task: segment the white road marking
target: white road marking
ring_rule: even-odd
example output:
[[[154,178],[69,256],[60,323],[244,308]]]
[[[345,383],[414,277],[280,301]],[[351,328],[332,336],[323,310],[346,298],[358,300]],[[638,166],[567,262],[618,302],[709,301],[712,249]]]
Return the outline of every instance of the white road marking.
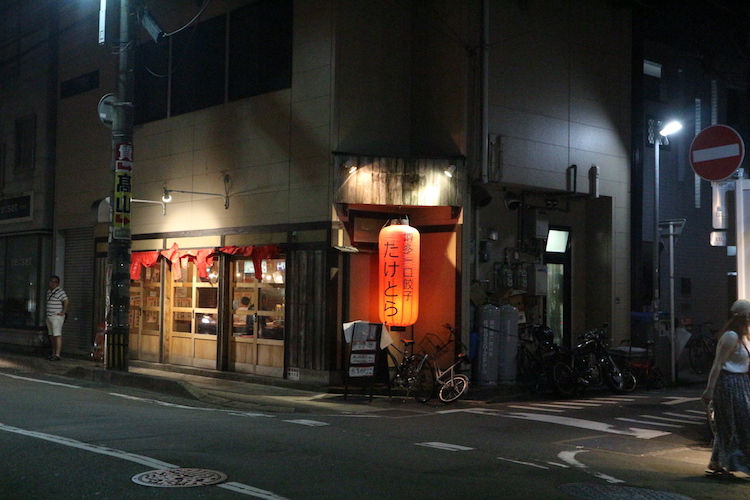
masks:
[[[694,419],[705,420],[705,413],[704,413],[700,415],[688,415],[683,413],[665,412],[663,413],[666,415],[690,419]]]
[[[559,453],[557,457],[574,467],[579,468],[590,474],[591,474],[610,483],[624,483],[625,481],[621,480],[605,474],[592,471],[589,470],[587,466],[576,460],[575,455],[582,452],[586,452],[589,450],[578,450],[574,451],[564,451]]]
[[[660,403],[666,405],[674,405],[691,402],[698,401],[701,399],[698,397],[679,397],[670,396],[663,398],[669,400]]]
[[[292,423],[297,424],[314,427],[325,426],[331,425],[329,423],[312,420],[304,419],[294,419],[292,420],[284,420],[284,422]]]
[[[535,403],[534,406],[537,407],[564,408],[562,409],[580,409],[583,407],[581,406],[576,406],[576,405],[565,402],[566,403],[557,403],[551,404],[539,403]]]
[[[4,431],[35,438],[78,449],[112,457],[136,463],[154,469],[167,469],[180,468],[180,466],[161,461],[153,458],[106,447],[98,446],[67,438],[35,431],[31,431],[7,425],[0,423],[0,431]],[[239,483],[235,482],[229,482],[215,485],[229,490],[267,500],[286,500],[285,498],[274,494],[270,492]]]
[[[652,425],[659,426],[677,428],[682,428],[685,426],[681,425],[671,424],[660,422],[653,422],[642,420],[627,418],[621,417],[617,417],[616,420],[625,421],[633,423]]]
[[[596,401],[598,402],[611,404],[629,402],[633,402],[636,400],[632,397],[626,397],[621,398],[615,397],[599,397],[597,398],[592,398],[592,401]]]
[[[492,409],[472,408],[465,409],[459,409],[441,410],[434,412],[438,414],[463,413],[469,413],[487,415],[497,415],[502,412],[499,410]]]
[[[687,409],[689,410],[684,410],[689,413],[693,413],[701,415],[705,417],[706,413],[706,411],[705,410],[701,411],[697,410],[693,410]]]
[[[240,483],[234,482],[226,482],[215,485],[221,488],[267,500],[287,500],[286,498],[275,494],[271,492]]]
[[[218,411],[217,409],[211,408],[204,408],[172,403],[167,402],[154,399],[140,397],[117,393],[109,393],[110,395],[121,398],[136,401],[149,403],[167,407],[182,409],[186,409],[204,411]]]
[[[43,380],[33,378],[14,375],[4,373],[0,373],[0,375],[19,380],[23,380],[33,382],[46,384],[51,385],[77,389],[81,389],[83,387],[74,385]]]
[[[31,437],[83,450],[114,457],[143,465],[157,469],[174,468],[178,468],[179,466],[160,461],[149,457],[130,453],[110,448],[94,445],[71,439],[35,431],[31,431],[15,427],[10,426],[0,423],[0,430]]]
[[[529,462],[521,461],[502,457],[498,457],[498,460],[500,460],[513,463],[534,467],[546,470],[549,470],[549,467],[544,466],[537,464]]]
[[[458,445],[440,442],[423,442],[421,443],[415,443],[416,445],[421,446],[439,449],[447,451],[469,451],[474,449],[474,448]]]
[[[649,429],[632,428],[624,429],[618,429],[609,424],[588,420],[552,415],[524,413],[510,413],[498,415],[502,417],[513,418],[544,422],[586,429],[615,434],[631,436],[641,439],[651,439],[662,436],[672,434],[668,432]]]
[[[531,410],[546,411],[551,412],[564,413],[565,410],[561,409],[546,408],[542,408],[534,406],[513,405],[509,405],[508,408]]]
[[[697,422],[693,420],[679,419],[664,417],[657,416],[653,415],[640,415],[640,417],[644,418],[657,420],[669,422],[674,422],[687,424],[698,425],[702,424],[702,422]]]

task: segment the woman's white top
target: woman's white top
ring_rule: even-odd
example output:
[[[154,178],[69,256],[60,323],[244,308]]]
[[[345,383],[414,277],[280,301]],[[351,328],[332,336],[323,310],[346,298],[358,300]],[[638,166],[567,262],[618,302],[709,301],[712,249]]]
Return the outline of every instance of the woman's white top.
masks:
[[[743,337],[739,343],[737,341],[739,337],[737,333],[731,330],[724,333],[722,337],[727,337],[724,341],[731,341],[731,344],[737,344],[733,352],[723,364],[721,369],[733,373],[748,373],[748,364],[750,360],[750,346],[747,341],[747,339]]]

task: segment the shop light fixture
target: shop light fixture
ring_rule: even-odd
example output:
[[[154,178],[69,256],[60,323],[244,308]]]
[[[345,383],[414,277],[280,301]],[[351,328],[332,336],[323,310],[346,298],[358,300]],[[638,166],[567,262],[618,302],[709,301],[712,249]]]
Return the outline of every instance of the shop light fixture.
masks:
[[[153,16],[148,11],[145,6],[140,13],[140,20],[142,25],[151,37],[155,43],[159,43],[165,35],[164,31]]]
[[[176,193],[193,194],[209,196],[217,196],[223,198],[225,209],[228,209],[229,205],[228,185],[230,180],[230,175],[224,175],[225,194],[218,193],[204,192],[190,191],[186,190],[168,189],[166,181],[164,184],[162,200],[164,203],[168,203],[172,201],[171,193]]]
[[[451,179],[456,172],[456,167],[455,165],[451,165],[446,169],[444,170],[444,174]]]
[[[352,174],[358,170],[358,166],[353,162],[354,161],[350,159],[345,161],[342,165],[342,169],[343,169],[347,170],[349,174]]]
[[[133,198],[132,197],[131,202],[139,203],[158,204],[162,206],[163,215],[166,215],[166,203],[163,199],[162,201],[151,200],[137,199]]]

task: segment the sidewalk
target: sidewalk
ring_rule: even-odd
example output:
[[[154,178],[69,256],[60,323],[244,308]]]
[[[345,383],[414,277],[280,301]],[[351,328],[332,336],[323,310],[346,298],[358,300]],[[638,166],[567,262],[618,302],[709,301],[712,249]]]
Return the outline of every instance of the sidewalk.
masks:
[[[11,348],[3,345],[0,349],[0,368],[11,368],[79,379],[109,385],[125,387],[196,400],[206,404],[235,409],[269,412],[365,413],[392,409],[394,402],[403,402],[403,398],[397,397],[389,398],[385,388],[376,388],[374,398],[363,394],[362,388],[350,388],[348,397],[344,396],[344,387],[313,386],[299,382],[252,375],[138,361],[130,361],[128,372],[107,370],[100,364],[87,359],[65,358],[59,361],[50,361],[38,353]],[[528,394],[511,385],[500,385],[496,387],[472,387],[468,396],[454,403],[454,407],[467,407],[529,398]],[[696,375],[684,370],[678,372],[677,387],[706,383],[706,374]]]

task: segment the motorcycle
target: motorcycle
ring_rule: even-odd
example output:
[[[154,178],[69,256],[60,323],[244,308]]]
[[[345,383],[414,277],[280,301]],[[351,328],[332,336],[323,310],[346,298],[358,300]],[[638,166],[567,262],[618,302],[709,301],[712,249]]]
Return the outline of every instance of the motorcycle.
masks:
[[[559,394],[565,397],[571,397],[588,387],[600,386],[605,384],[614,391],[622,393],[634,390],[636,385],[636,380],[633,374],[621,370],[608,352],[607,345],[606,326],[601,329],[595,329],[587,331],[579,338],[579,343],[565,354],[563,358],[552,367],[552,377]]]

